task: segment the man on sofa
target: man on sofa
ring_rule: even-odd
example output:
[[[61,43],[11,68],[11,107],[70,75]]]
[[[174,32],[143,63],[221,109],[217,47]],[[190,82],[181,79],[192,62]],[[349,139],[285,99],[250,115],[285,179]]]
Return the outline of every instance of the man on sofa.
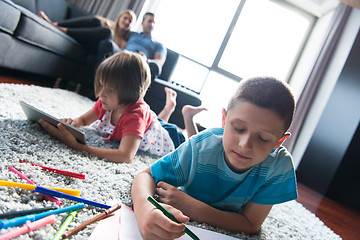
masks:
[[[154,27],[155,22],[154,18],[155,18],[153,13],[147,12],[144,16],[142,22],[143,31],[140,33],[135,32],[131,32],[129,36],[128,42],[125,49],[129,51],[135,52],[139,52],[141,54],[146,57],[149,64],[151,70],[152,78],[153,79],[160,74],[163,65],[165,61],[167,52],[165,47],[159,42],[153,39],[151,34]]]

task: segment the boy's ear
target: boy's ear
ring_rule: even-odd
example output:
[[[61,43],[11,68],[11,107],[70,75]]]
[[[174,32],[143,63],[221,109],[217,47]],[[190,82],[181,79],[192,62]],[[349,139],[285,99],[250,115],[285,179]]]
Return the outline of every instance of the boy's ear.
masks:
[[[226,127],[225,126],[226,114],[227,113],[225,109],[226,108],[222,108],[222,128]]]
[[[291,133],[290,132],[286,132],[283,136],[283,137],[280,138],[277,144],[274,148],[275,149],[279,148],[283,143],[285,140],[291,136]]]

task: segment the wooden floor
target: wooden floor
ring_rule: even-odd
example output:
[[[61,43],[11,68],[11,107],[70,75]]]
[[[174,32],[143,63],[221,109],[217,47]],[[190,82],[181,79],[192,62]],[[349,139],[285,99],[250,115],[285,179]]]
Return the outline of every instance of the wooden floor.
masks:
[[[309,188],[301,184],[298,184],[299,197],[297,201],[303,204],[304,207],[315,214],[319,218],[331,229],[337,234],[341,236],[344,240],[351,240],[360,239],[360,212],[340,204],[330,199],[325,197]]]
[[[326,226],[333,230],[336,234],[340,235],[342,239],[349,240],[360,239],[360,212],[354,210],[340,204],[332,200],[327,198],[305,186],[299,183],[298,186],[299,198],[296,200],[299,202],[306,208],[313,213],[324,222]],[[7,83],[30,84],[45,86],[51,87],[54,84],[49,84],[42,82],[38,82],[33,79],[28,79],[23,77],[15,76],[17,77],[5,75],[0,73],[0,83]]]

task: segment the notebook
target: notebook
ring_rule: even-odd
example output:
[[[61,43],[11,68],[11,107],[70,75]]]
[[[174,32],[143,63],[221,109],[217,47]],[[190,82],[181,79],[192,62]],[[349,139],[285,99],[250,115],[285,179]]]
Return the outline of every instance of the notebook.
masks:
[[[71,125],[64,122],[59,119],[48,114],[22,101],[19,102],[25,114],[29,120],[36,121],[36,122],[41,119],[43,119],[56,127],[58,123],[62,123],[67,129],[70,132],[74,135],[78,142],[83,143],[81,144],[86,144],[86,141],[84,132],[77,128],[72,126]]]
[[[89,238],[89,240],[100,240],[104,239],[111,240],[142,240],[134,213],[130,208],[123,204],[120,210],[119,210],[113,215],[103,220],[99,221],[96,227]],[[203,229],[193,226],[187,225],[187,227],[201,239],[212,240],[236,240],[236,238],[215,232],[209,230]],[[176,240],[192,240],[186,233],[182,236]]]

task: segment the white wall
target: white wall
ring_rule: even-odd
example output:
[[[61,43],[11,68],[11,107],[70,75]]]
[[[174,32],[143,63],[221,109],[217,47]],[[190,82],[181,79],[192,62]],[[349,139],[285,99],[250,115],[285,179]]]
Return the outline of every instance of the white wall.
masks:
[[[294,160],[294,162],[296,169],[299,164],[317,125],[328,100],[337,81],[356,37],[359,31],[360,23],[360,9],[353,8],[343,33],[336,48],[324,77],[323,81],[315,98],[308,115],[305,120],[303,127],[299,135],[292,153]]]

